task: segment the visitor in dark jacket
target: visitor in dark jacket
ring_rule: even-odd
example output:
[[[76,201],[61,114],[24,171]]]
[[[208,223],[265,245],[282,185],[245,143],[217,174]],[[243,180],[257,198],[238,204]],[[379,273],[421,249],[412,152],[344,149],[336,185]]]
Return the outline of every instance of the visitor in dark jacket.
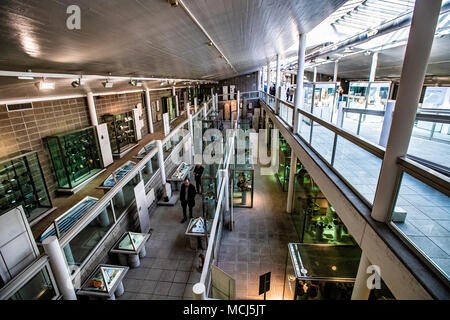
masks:
[[[193,218],[192,211],[195,204],[196,189],[194,185],[190,184],[190,181],[187,177],[184,181],[183,185],[181,186],[180,195],[180,199],[181,205],[183,209],[183,220],[180,222],[183,223],[187,221],[187,217],[186,212],[187,206],[189,206],[189,218],[191,219]]]
[[[198,163],[195,167],[193,172],[195,177],[196,187],[197,192],[200,194],[202,193],[201,186],[201,181],[202,175],[204,171],[204,167],[199,164]]]

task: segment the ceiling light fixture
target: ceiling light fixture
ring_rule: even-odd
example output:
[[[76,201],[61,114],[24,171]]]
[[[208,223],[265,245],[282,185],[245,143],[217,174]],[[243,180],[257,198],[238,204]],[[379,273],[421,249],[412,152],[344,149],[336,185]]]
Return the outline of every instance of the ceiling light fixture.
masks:
[[[168,2],[171,6],[172,7],[174,8],[178,7],[178,0],[168,0]]]
[[[39,83],[39,88],[41,91],[46,90],[54,90],[55,88],[55,82],[49,82],[44,79]]]
[[[34,77],[31,76],[21,75],[17,77],[19,78],[17,79],[24,80],[34,80]],[[30,70],[32,69],[30,69],[25,70],[29,73],[33,72]]]
[[[112,83],[114,82],[109,82],[109,81],[107,78],[105,82],[103,82],[103,86],[106,88],[112,88],[114,84]]]

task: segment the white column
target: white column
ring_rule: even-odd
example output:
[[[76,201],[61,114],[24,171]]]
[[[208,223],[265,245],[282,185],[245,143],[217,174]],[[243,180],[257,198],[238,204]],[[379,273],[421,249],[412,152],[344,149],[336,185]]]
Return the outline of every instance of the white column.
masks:
[[[367,273],[367,270],[370,265],[370,262],[365,254],[363,250],[361,257],[356,279],[352,293],[351,300],[368,300],[370,294],[370,290],[367,284],[367,281],[370,274]]]
[[[335,83],[337,82],[338,68],[338,60],[336,60],[334,64],[334,68],[333,81]]]
[[[172,96],[176,96],[176,91],[175,86],[172,86]]]
[[[237,119],[240,119],[240,91],[237,91]]]
[[[154,133],[152,113],[151,105],[150,92],[150,91],[147,87],[145,91],[145,96],[147,108],[147,115],[148,121],[149,131],[152,135]]]
[[[374,52],[372,58],[371,67],[369,79],[369,82],[371,82],[375,81],[377,65],[378,61],[378,52]]]
[[[193,124],[193,119],[191,114],[189,112],[188,114],[188,125],[191,136],[194,137]]]
[[[216,93],[215,96],[215,111],[218,112],[219,99],[218,98],[218,93]]]
[[[194,114],[196,114],[198,110],[198,99],[196,96],[194,99]]]
[[[384,115],[382,128],[379,141],[379,145],[386,147],[389,135],[389,133],[391,126],[393,113],[395,105],[395,101],[393,100],[388,100],[386,107],[385,113]]]
[[[203,117],[206,118],[207,116],[207,110],[208,112],[207,108],[207,104],[205,101],[203,104]]]
[[[257,91],[261,91],[262,89],[261,84],[262,86],[262,74],[263,74],[261,69],[258,69],[257,80],[258,78],[257,82],[258,80],[257,87]]]
[[[179,108],[179,102],[178,97],[179,96],[175,95],[176,107],[176,117],[179,117],[180,113]]]
[[[313,73],[314,71],[313,76],[313,82],[316,82],[317,78],[317,68],[316,65],[313,69]]]
[[[98,126],[98,121],[95,104],[93,94],[92,92],[88,92],[87,95],[87,100],[89,112],[91,123],[92,126]]]
[[[196,283],[193,287],[192,289],[193,291],[193,300],[207,300],[206,297],[206,288],[204,284],[200,283]]]
[[[221,176],[223,180],[222,180],[225,185],[224,194],[225,207],[225,211],[228,212],[230,210],[229,191],[228,170],[219,170]]]
[[[158,149],[158,159],[161,176],[163,186],[164,185],[167,183],[166,179],[166,175],[164,163],[164,158],[162,142],[161,140],[157,140],[156,143],[156,145]]]
[[[386,222],[390,214],[391,206],[391,202],[395,196],[396,184],[396,178],[400,171],[397,162],[398,158],[404,156],[407,152],[416,116],[416,112],[423,85],[426,70],[441,6],[441,0],[417,0],[415,4],[404,60],[400,81],[400,85],[395,107],[388,141],[384,158],[381,169],[371,215],[376,221]]]
[[[46,238],[42,243],[45,253],[49,256],[50,263],[53,274],[59,290],[62,294],[64,300],[77,300],[75,292],[72,281],[69,274],[68,267],[58,240],[55,236],[51,236]]]
[[[296,165],[297,167],[297,157],[294,152],[292,148],[291,150],[291,157],[290,166],[289,179],[288,190],[287,207],[286,211],[289,213],[293,212],[292,211],[292,205],[294,193],[294,188],[295,174],[297,170]]]
[[[303,90],[304,74],[305,59],[306,39],[306,34],[300,34],[299,37],[299,50],[298,59],[297,82],[297,87],[295,93],[294,105],[295,105],[294,111],[294,115],[293,130],[294,134],[298,132],[298,124],[299,116],[298,109],[302,109],[301,108],[303,102],[304,88]]]
[[[281,78],[280,71],[281,65],[280,61],[280,57],[281,56],[277,55],[276,68],[276,90],[275,94],[278,98],[280,95],[280,82]]]
[[[270,92],[269,88],[270,90],[270,82],[271,84],[270,79],[270,60],[267,64],[267,91],[265,92],[269,93]]]

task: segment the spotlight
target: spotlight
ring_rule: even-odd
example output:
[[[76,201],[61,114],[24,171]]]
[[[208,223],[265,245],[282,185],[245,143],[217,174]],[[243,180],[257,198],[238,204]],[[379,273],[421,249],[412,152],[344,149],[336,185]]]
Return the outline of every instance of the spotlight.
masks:
[[[76,80],[71,83],[71,84],[73,88],[76,88],[80,86],[79,82]]]
[[[178,6],[178,0],[168,0],[168,2],[171,6],[172,7],[174,8]]]
[[[211,40],[207,42],[208,47],[209,46],[212,46],[213,44]]]

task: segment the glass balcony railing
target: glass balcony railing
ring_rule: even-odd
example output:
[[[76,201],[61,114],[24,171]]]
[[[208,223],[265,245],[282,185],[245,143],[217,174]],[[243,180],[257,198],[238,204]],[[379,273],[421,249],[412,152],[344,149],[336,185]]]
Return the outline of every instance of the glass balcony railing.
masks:
[[[450,202],[450,178],[448,165],[450,157],[450,117],[448,113],[431,114],[429,110],[417,114],[409,146],[407,157],[398,161],[403,174],[398,189],[392,194],[396,195],[393,206],[393,210],[388,223],[410,247],[448,281],[450,277]],[[368,206],[372,207],[377,189],[378,181],[385,152],[384,148],[379,145],[381,136],[389,133],[383,132],[383,126],[385,111],[364,109],[359,110],[345,109],[340,118],[342,122],[336,125],[323,120],[304,110],[298,110],[298,122],[297,133],[341,178]],[[281,103],[278,111],[267,102],[271,97],[260,91],[261,98],[291,130],[292,124],[285,104]]]

